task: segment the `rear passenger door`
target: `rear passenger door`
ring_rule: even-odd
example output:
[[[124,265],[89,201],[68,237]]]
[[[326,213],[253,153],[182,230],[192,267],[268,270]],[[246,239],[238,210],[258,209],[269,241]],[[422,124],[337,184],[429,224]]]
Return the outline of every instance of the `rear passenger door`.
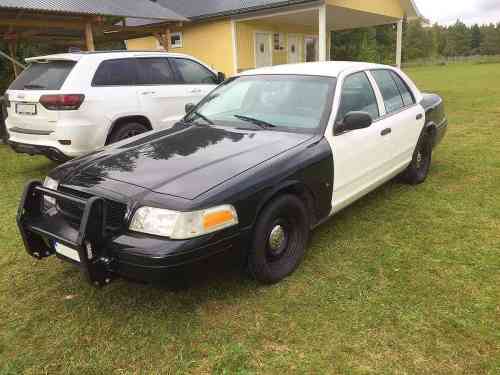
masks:
[[[386,136],[391,153],[391,159],[392,168],[397,171],[405,168],[411,160],[420,134],[423,128],[425,120],[423,108],[415,102],[415,98],[408,86],[400,76],[393,70],[372,70],[371,73],[377,85],[383,99],[385,112],[380,121],[383,122],[385,129],[390,129]]]
[[[168,128],[174,125],[184,115],[186,101],[184,97],[182,88],[179,84],[177,77],[169,62],[168,58],[164,57],[141,57],[136,59],[138,70],[138,78],[137,82],[139,99],[142,111],[151,121],[154,129],[159,129]]]
[[[179,78],[182,85],[183,90],[182,90],[186,103],[191,103],[196,104],[217,86],[217,76],[211,71],[201,64],[193,60],[186,58],[171,58],[169,59]]]

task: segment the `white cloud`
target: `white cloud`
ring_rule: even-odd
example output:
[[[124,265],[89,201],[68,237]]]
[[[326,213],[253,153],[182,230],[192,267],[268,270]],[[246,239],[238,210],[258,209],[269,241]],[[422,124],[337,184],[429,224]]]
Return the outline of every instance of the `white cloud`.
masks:
[[[477,23],[481,24],[486,23],[500,23],[500,0],[415,0],[420,10],[426,18],[428,18],[433,22],[438,22],[442,24],[452,24],[458,19],[468,24],[472,24]]]

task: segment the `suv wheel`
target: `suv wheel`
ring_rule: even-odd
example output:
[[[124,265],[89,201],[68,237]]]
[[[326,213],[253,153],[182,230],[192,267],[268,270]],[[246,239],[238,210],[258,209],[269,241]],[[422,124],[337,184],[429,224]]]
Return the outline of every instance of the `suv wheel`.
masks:
[[[107,144],[112,144],[132,137],[149,131],[149,128],[143,124],[136,122],[129,122],[121,125],[113,130],[109,137]]]
[[[277,283],[295,271],[305,255],[310,233],[309,215],[304,203],[298,198],[292,195],[284,195],[271,202],[264,210],[259,217],[255,229],[252,249],[249,254],[248,261],[249,271],[256,280],[265,284]]]

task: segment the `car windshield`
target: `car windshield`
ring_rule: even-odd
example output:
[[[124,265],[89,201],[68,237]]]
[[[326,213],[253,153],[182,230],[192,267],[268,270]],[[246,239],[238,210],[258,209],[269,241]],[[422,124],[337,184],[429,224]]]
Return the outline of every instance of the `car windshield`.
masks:
[[[288,75],[257,75],[255,76],[242,76],[228,81],[216,89],[208,96],[192,111],[186,116],[185,121],[236,127],[241,128],[257,128],[303,132],[314,132],[320,129],[330,111],[336,79],[331,77]]]

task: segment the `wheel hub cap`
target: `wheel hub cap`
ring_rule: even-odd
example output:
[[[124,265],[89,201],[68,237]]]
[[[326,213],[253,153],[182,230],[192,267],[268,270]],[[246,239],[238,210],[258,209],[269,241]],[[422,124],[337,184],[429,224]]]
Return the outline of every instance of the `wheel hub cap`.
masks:
[[[286,242],[286,233],[284,227],[281,225],[276,225],[272,230],[269,236],[269,240],[268,241],[269,247],[272,253],[277,254],[281,253],[284,250]]]

